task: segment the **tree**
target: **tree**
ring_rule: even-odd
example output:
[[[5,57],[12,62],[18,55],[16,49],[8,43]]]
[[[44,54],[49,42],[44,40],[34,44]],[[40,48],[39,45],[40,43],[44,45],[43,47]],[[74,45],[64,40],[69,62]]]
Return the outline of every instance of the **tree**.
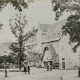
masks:
[[[63,29],[62,27],[63,33],[67,34],[68,33],[70,37],[70,42],[68,43],[72,44],[70,43],[75,43],[74,48],[73,46],[73,50],[75,53],[77,49],[80,45],[80,7],[79,3],[80,5],[80,0],[52,0],[53,5],[55,4],[54,8],[53,6],[53,12],[54,10],[56,13],[56,18],[54,19],[59,20],[59,18],[61,15],[62,13],[63,15],[64,11],[69,12],[73,12],[76,14],[72,15],[72,14],[67,18],[67,22],[66,23],[63,27]],[[78,70],[79,73],[78,74],[80,78],[80,68],[79,66],[79,72]]]
[[[68,33],[70,37],[70,43],[76,43],[73,48],[73,50],[75,53],[77,49],[80,45],[80,16],[78,15],[71,15],[67,20],[66,24],[62,27],[64,28],[62,28],[64,33],[67,34]]]
[[[24,46],[26,40],[27,41],[30,37],[34,36],[35,30],[27,32],[26,31],[25,32],[28,21],[26,20],[26,16],[22,16],[21,13],[20,14],[16,14],[15,17],[16,18],[10,19],[10,25],[12,33],[13,33],[17,40],[17,42],[13,43],[10,45],[10,50],[11,48],[12,52],[18,54],[19,64],[19,68],[21,71],[21,62],[24,61],[24,53],[26,49],[25,48],[25,44]]]
[[[62,28],[64,33],[67,34],[68,33],[70,37],[70,39],[69,43],[72,44],[70,43],[75,43],[74,48],[73,46],[73,51],[76,52],[78,47],[80,46],[80,15],[71,15],[67,20],[66,24],[62,27],[64,28]],[[80,78],[80,65],[79,67],[78,75]]]
[[[80,14],[80,7],[79,3],[80,5],[80,0],[52,0],[53,10],[54,11],[56,12],[56,18],[54,19],[59,20],[59,17],[65,12],[63,11],[69,12],[73,12],[74,10],[75,14]]]
[[[27,8],[28,8],[28,3],[23,0],[0,0],[0,11],[7,6],[8,3],[12,4],[13,8],[14,6],[16,10],[17,9],[20,11],[22,11],[22,7]],[[1,29],[3,25],[4,24],[0,24],[0,31]]]
[[[7,61],[10,65],[10,63],[14,64],[18,63],[18,58],[17,54],[11,53],[10,51],[9,55],[6,56],[6,63]]]
[[[80,26],[79,28],[80,24],[80,4],[79,6],[80,0],[52,0],[52,3],[56,5],[53,7],[53,9],[56,13],[57,14],[58,9],[60,13],[60,14],[64,12],[64,11],[68,11],[73,12],[74,10],[75,14],[74,15],[70,15],[67,19],[67,21],[65,25],[64,25],[62,29],[63,29],[63,33],[64,31],[66,35],[67,32],[70,36],[70,43],[78,43],[74,45],[76,46],[73,47],[73,51],[76,52],[76,50],[78,47],[79,45],[80,47],[80,35],[79,37],[80,31]],[[58,16],[56,16],[57,20],[59,19],[60,15]],[[57,19],[57,17],[58,17],[58,18]]]
[[[38,63],[41,62],[41,54],[38,53],[33,51],[28,51],[27,58],[25,59],[29,62],[31,62],[35,63],[35,67],[37,62]],[[39,64],[38,66],[39,68],[41,64]]]
[[[35,1],[33,0],[28,0],[27,2],[24,0],[0,0],[0,11],[7,6],[8,2],[9,3],[14,7],[15,7],[15,9],[19,10],[21,12],[23,8],[28,8],[28,3],[33,2]],[[2,23],[1,25],[0,23],[0,31],[1,29]]]
[[[27,24],[26,16],[22,16],[21,14],[16,14],[16,17],[14,19],[10,19],[10,25],[12,33],[13,33],[17,40],[17,42],[13,43],[10,45],[10,49],[15,53],[18,54],[19,62],[19,68],[21,71],[21,61],[23,61],[24,53],[25,50],[24,43],[27,39],[28,40],[31,35],[29,31],[29,33],[24,31]]]
[[[4,8],[4,6],[5,8],[8,3],[13,4],[11,5],[15,7],[15,9],[19,9],[17,10],[22,11],[22,7],[27,8],[28,6],[27,2],[24,1],[26,0],[1,0],[0,3],[0,9]]]
[[[28,3],[34,2],[34,0],[0,0],[0,9],[1,9],[7,6],[8,3],[12,4],[13,7],[14,5],[15,9],[19,9],[17,10],[22,11],[22,6],[24,8],[28,8]]]
[[[0,31],[2,28],[3,24],[0,24]]]

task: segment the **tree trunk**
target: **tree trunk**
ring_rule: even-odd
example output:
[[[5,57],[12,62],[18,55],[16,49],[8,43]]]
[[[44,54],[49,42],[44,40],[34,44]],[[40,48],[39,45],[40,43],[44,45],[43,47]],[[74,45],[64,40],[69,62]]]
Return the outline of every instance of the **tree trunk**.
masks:
[[[80,78],[80,66],[78,69],[78,75]]]
[[[21,33],[19,38],[21,39],[19,39],[20,51],[20,58],[19,69],[21,72],[21,63],[22,51],[22,40]]]
[[[20,56],[19,67],[20,72],[21,70],[21,58]]]

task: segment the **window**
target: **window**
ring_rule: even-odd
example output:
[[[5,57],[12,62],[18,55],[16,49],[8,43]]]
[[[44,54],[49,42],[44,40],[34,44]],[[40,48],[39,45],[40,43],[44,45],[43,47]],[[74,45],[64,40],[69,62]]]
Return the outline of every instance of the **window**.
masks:
[[[62,58],[62,60],[65,60],[65,58]]]

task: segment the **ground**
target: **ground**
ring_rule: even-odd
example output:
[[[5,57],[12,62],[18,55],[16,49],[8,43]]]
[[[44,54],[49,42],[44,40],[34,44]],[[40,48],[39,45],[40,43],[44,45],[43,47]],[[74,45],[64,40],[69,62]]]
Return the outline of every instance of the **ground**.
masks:
[[[8,76],[6,79],[4,76],[4,72],[0,72],[0,80],[80,80],[80,79],[78,76],[77,78],[78,72],[77,70],[58,70],[46,71],[46,69],[40,68],[31,68],[31,74],[26,73],[26,74],[23,72],[8,72]]]

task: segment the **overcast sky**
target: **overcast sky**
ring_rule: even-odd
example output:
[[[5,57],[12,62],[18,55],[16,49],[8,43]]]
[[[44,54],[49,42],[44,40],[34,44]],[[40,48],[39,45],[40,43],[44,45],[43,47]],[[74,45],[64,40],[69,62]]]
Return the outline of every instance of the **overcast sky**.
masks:
[[[32,28],[33,26],[37,26],[39,23],[52,24],[55,22],[54,17],[55,19],[55,14],[52,9],[52,7],[51,0],[35,0],[35,3],[33,3],[29,4],[29,8],[22,11],[24,12],[21,12],[27,16],[28,24],[28,28],[25,30],[28,30]],[[3,25],[2,30],[0,33],[0,42],[11,42],[15,41],[15,38],[13,34],[11,33],[9,25],[9,19],[17,13],[19,12],[15,10],[14,9],[11,5],[8,5],[5,9],[4,8],[2,12],[0,12],[0,23],[3,23],[4,27]],[[60,18],[63,19],[65,19],[65,14],[67,18],[68,13],[66,14],[65,12],[64,17]]]

